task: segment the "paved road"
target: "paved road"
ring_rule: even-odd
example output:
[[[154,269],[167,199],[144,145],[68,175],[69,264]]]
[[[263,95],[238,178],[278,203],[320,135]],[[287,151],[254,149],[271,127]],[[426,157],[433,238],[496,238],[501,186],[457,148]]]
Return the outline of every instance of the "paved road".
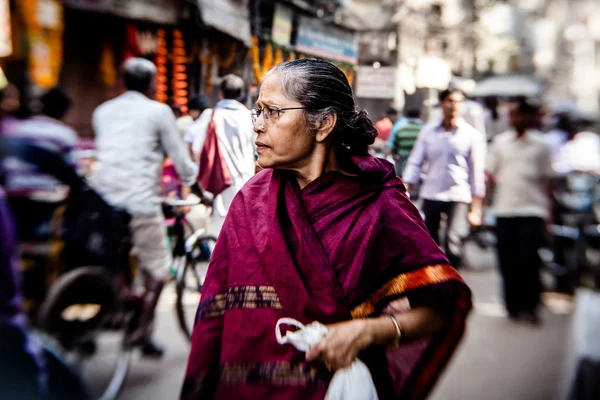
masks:
[[[475,309],[470,318],[468,332],[452,363],[431,397],[435,400],[547,400],[552,399],[560,367],[569,317],[569,301],[554,297],[546,299],[551,309],[546,308],[542,315],[544,325],[538,328],[509,322],[505,317],[498,293],[498,277],[494,271],[466,271],[463,275],[474,291]],[[173,310],[172,298],[167,291],[161,301],[157,327],[158,337],[169,346],[165,358],[158,362],[135,358],[122,399],[177,399],[186,363],[188,345],[178,329]]]

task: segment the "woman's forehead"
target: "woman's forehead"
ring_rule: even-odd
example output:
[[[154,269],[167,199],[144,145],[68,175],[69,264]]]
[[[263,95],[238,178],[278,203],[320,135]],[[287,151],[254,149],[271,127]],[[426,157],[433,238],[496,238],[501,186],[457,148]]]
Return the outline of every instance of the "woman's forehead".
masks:
[[[279,79],[273,79],[273,75],[264,80],[260,88],[259,97],[264,100],[283,95],[281,84]]]

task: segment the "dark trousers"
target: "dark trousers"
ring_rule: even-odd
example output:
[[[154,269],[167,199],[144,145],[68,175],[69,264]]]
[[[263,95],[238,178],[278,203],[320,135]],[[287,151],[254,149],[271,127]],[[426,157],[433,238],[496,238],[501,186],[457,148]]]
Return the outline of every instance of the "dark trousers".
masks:
[[[500,270],[503,280],[503,291],[506,308],[509,313],[534,312],[540,300],[541,289],[540,274],[541,261],[538,254],[538,250],[542,246],[544,238],[544,224],[542,219],[537,217],[498,217],[496,226],[498,258]]]
[[[455,268],[459,268],[462,260],[462,246],[464,238],[469,234],[469,226],[467,218],[470,207],[468,203],[435,201],[425,199],[423,203],[423,212],[425,216],[425,223],[429,233],[436,243],[445,251],[449,261]],[[443,214],[446,216],[446,228],[443,234],[444,242],[440,243],[440,221]]]

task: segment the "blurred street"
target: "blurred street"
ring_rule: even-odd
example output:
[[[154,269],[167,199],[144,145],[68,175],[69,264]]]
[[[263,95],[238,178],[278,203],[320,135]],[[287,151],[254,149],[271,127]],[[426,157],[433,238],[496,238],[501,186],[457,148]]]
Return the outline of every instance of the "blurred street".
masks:
[[[486,391],[485,400],[543,400],[552,399],[556,389],[569,322],[569,302],[546,298],[547,305],[541,314],[543,325],[538,327],[511,322],[506,318],[499,293],[499,277],[494,270],[465,271],[463,275],[474,293],[475,308],[470,318],[466,337],[445,374],[430,399],[437,400],[482,399],[482,391]],[[168,348],[164,358],[158,362],[136,357],[123,393],[122,399],[172,399],[178,397],[188,356],[188,344],[179,330],[174,311],[174,290],[170,286],[161,297],[157,325],[158,337]]]

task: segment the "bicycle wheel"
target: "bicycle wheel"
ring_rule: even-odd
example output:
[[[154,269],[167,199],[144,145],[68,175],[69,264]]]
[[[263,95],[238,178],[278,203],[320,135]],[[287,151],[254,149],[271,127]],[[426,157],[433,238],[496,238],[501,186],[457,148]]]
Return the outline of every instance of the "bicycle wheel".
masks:
[[[176,281],[176,311],[179,324],[182,331],[186,337],[190,340],[195,322],[195,314],[199,303],[202,287],[207,270],[209,261],[216,242],[216,237],[208,235],[204,235],[197,238],[186,254],[186,261],[178,270]]]
[[[79,374],[88,387],[92,399],[115,400],[120,393],[127,377],[131,358],[132,349],[126,345],[126,324],[124,320],[115,325],[115,315],[123,316],[122,309],[114,284],[114,279],[101,267],[80,267],[63,275],[52,285],[36,319],[37,328],[54,338],[64,349],[71,363],[75,364]]]

